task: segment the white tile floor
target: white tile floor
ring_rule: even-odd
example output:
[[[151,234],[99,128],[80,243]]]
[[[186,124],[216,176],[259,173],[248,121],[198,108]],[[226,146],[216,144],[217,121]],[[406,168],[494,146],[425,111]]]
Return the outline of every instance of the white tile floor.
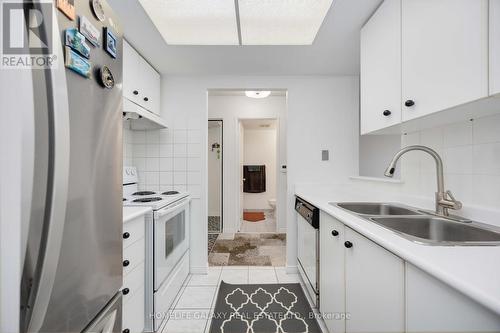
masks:
[[[174,302],[168,318],[159,331],[163,333],[208,333],[210,329],[210,316],[215,306],[216,298],[220,281],[236,284],[294,283],[302,283],[299,274],[286,274],[286,267],[230,266],[209,267],[207,275],[190,275],[183,286]]]

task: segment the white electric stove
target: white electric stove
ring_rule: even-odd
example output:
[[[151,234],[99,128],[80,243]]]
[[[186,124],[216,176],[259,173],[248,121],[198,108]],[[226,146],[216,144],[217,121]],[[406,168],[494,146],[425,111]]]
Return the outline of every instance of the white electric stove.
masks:
[[[168,314],[168,310],[189,272],[189,236],[190,220],[189,215],[190,199],[189,192],[167,191],[162,192],[143,190],[138,190],[138,174],[135,167],[124,167],[123,174],[123,206],[144,206],[152,208],[152,213],[146,216],[146,316],[145,329],[149,332],[155,332],[160,328],[161,324]]]

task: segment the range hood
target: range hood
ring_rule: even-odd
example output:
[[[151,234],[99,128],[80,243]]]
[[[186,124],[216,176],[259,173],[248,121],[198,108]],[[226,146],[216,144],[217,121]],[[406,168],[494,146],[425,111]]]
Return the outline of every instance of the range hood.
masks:
[[[123,120],[130,120],[130,130],[141,130],[156,129],[167,128],[166,122],[159,116],[145,109],[131,101],[126,98],[123,98]]]

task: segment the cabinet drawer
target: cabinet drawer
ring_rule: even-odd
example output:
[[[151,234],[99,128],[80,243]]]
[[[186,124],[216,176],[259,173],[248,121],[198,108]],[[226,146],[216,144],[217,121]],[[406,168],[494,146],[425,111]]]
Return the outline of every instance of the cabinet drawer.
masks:
[[[124,224],[123,229],[123,248],[125,249],[130,246],[138,240],[144,238],[145,232],[145,223],[144,216],[141,216]]]
[[[122,326],[123,330],[127,329],[131,332],[143,332],[144,328],[145,318],[145,295],[144,288],[142,288],[131,295],[130,299],[124,299],[123,305],[122,322]]]
[[[130,293],[124,296],[124,302],[129,298],[135,294],[139,288],[144,289],[145,277],[145,272],[144,268],[145,266],[144,262],[136,267],[126,275],[124,275],[123,280],[123,288],[128,288]]]
[[[128,261],[128,265],[123,267],[123,274],[124,276],[130,273],[133,269],[145,261],[145,239],[143,238],[134,243],[123,251],[123,262]]]

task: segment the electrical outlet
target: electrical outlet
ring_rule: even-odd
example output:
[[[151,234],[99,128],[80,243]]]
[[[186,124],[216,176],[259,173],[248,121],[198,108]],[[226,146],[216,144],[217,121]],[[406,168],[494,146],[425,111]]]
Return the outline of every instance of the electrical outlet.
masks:
[[[321,151],[322,155],[322,161],[328,161],[329,159],[329,150],[323,150]]]

